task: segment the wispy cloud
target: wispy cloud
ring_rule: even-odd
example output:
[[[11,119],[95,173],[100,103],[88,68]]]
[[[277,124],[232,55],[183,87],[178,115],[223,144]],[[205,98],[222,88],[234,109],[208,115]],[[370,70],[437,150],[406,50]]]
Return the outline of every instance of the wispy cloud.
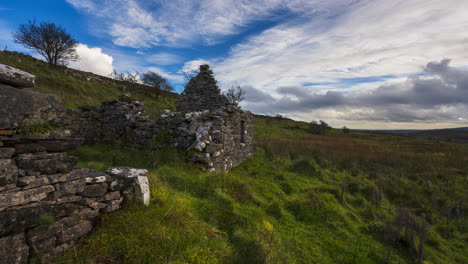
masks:
[[[156,53],[158,54],[153,54],[146,57],[146,61],[153,64],[158,65],[170,65],[177,64],[183,61],[183,58],[180,56],[174,54],[168,53]]]

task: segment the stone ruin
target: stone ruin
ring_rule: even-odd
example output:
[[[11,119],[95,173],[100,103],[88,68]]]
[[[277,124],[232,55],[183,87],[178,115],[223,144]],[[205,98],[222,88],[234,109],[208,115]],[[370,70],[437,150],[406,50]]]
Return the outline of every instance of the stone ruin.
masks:
[[[236,105],[229,103],[218,87],[211,71],[207,65],[201,65],[199,74],[190,80],[185,90],[181,95],[177,103],[175,113],[167,110],[153,123],[144,113],[144,102],[133,100],[129,95],[124,95],[117,99],[94,107],[80,107],[76,110],[67,110],[67,118],[63,121],[72,132],[75,137],[84,138],[86,143],[92,143],[104,140],[126,139],[135,144],[150,148],[173,147],[182,149],[186,151],[189,159],[198,164],[207,171],[227,171],[238,165],[253,154],[253,135],[252,114],[241,109]]]
[[[253,154],[253,137],[252,114],[229,102],[221,93],[209,67],[205,65],[200,66],[200,73],[190,81],[177,102],[177,111],[167,111],[154,123],[144,113],[144,104],[126,95],[96,107],[81,107],[75,110],[66,109],[58,96],[30,91],[24,87],[34,87],[34,76],[8,66],[0,65],[0,264],[26,263],[34,256],[49,256],[62,251],[90,232],[99,214],[116,210],[126,201],[133,199],[147,205],[149,201],[149,187],[146,169],[110,168],[106,173],[74,167],[79,160],[66,152],[78,148],[83,142],[92,143],[109,140],[124,139],[145,147],[173,147],[185,150],[189,158],[207,171],[227,171],[238,165]]]
[[[10,67],[0,64],[0,238],[0,264],[26,263],[34,256],[46,256],[57,253],[71,246],[76,241],[90,232],[99,213],[117,210],[126,200],[137,199],[144,204],[149,204],[149,188],[146,170],[126,168],[111,168],[106,173],[74,167],[78,161],[75,157],[69,155],[65,152],[78,148],[84,139],[73,137],[72,131],[64,127],[63,117],[65,109],[60,98],[53,95],[34,92],[22,88],[34,86],[34,76]],[[45,124],[51,125],[50,131],[38,130]],[[35,130],[41,132],[36,135]]]

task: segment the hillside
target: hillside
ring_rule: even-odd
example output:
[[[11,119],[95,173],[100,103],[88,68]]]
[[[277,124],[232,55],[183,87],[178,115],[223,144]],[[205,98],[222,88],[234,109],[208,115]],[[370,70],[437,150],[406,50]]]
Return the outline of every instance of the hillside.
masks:
[[[63,254],[43,262],[48,263],[357,263],[412,263],[416,262],[433,263],[467,263],[468,222],[465,215],[467,198],[468,145],[434,142],[401,135],[361,131],[352,131],[349,135],[333,129],[322,135],[311,134],[308,123],[257,115],[254,120],[255,155],[230,172],[206,173],[185,159],[183,153],[173,149],[149,150],[120,141],[83,146],[72,153],[81,160],[77,166],[102,171],[115,165],[149,169],[152,203],[147,207],[131,203],[121,210],[101,216],[98,227],[91,235]],[[176,95],[168,93],[156,98],[146,86],[117,82],[111,79],[64,68],[50,68],[43,62],[21,54],[1,52],[0,62],[37,74],[37,91],[61,95],[69,108],[85,105],[96,105],[128,91],[146,103],[146,109],[155,117],[165,108],[173,108]]]
[[[93,106],[98,105],[105,101],[110,101],[125,93],[131,93],[136,99],[143,100],[146,106],[145,111],[153,117],[159,116],[164,109],[172,109],[178,94],[162,91],[160,96],[157,96],[152,88],[144,85],[137,84],[119,81],[106,77],[64,67],[56,67],[52,68],[45,62],[21,53],[6,51],[0,51],[0,64],[5,64],[23,70],[32,74],[36,75],[36,86],[33,90],[46,93],[54,94],[62,97],[65,104],[68,108],[75,108],[79,106]]]

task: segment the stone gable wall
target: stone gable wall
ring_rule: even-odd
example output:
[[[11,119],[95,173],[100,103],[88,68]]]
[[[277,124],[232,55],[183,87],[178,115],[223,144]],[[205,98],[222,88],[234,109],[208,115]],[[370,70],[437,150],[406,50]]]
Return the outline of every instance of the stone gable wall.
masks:
[[[177,103],[176,107],[178,112],[188,113],[189,112],[210,110],[211,111],[227,106],[229,103],[226,97],[222,95],[217,85],[217,82],[213,76],[213,72],[210,70],[208,65],[200,65],[199,74],[190,80],[185,89],[182,93]]]

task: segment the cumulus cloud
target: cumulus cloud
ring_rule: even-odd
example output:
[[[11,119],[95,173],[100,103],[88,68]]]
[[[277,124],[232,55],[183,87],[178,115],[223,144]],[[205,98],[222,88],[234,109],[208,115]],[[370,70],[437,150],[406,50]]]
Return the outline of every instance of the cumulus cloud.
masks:
[[[70,62],[69,67],[74,68],[79,70],[91,72],[99,75],[108,76],[111,74],[114,68],[113,65],[113,57],[107,54],[103,53],[101,48],[96,48],[98,47],[91,48],[84,44],[79,43],[77,47],[76,51],[79,57],[78,61]]]
[[[468,116],[468,70],[449,67],[450,59],[445,59],[439,62],[430,62],[423,68],[426,75],[408,78],[405,82],[388,85],[383,85],[370,91],[352,93],[347,95],[333,91],[329,91],[323,94],[306,93],[303,87],[279,87],[276,92],[282,96],[275,99],[263,92],[259,95],[254,93],[254,99],[247,99],[246,106],[260,112],[268,113],[272,112],[285,113],[312,113],[318,110],[330,109],[334,111],[333,118],[337,119],[359,121],[365,120],[370,121],[401,122],[457,122],[466,120]]]

